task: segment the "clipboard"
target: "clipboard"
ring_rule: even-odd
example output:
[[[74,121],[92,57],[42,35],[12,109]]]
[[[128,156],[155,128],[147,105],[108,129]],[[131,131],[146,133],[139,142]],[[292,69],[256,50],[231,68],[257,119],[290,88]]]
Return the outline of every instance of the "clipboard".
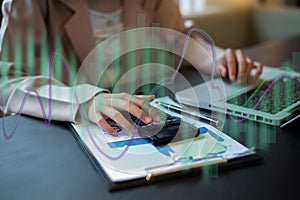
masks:
[[[96,172],[102,177],[106,186],[108,191],[114,191],[126,189],[139,186],[143,186],[156,183],[158,182],[165,181],[173,180],[180,177],[187,177],[201,173],[203,165],[200,165],[196,167],[188,168],[179,170],[171,171],[157,175],[148,180],[147,181],[147,177],[130,179],[130,180],[114,182],[110,178],[106,173],[93,154],[88,150],[86,146],[83,142],[78,135],[76,129],[75,131],[74,126],[70,125],[73,132],[73,135],[76,141],[84,153]],[[228,160],[225,162],[220,162],[210,163],[209,166],[214,167],[218,167],[219,171],[221,172],[238,168],[244,167],[255,164],[262,163],[263,159],[261,155],[256,151],[255,153],[247,154]]]

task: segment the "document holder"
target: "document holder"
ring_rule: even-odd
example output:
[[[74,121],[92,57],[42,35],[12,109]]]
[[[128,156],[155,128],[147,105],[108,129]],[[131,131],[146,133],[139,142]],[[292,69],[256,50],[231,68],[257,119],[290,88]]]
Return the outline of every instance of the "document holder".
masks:
[[[118,182],[113,182],[108,176],[95,158],[83,143],[77,134],[75,129],[71,125],[71,128],[74,133],[73,135],[75,139],[84,153],[96,172],[100,174],[104,181],[106,186],[109,191],[114,191],[140,186],[147,185],[163,181],[173,180],[179,177],[187,177],[201,173],[202,167],[199,167],[191,169],[174,172],[169,173],[153,177],[149,180],[146,180],[146,178],[139,178]],[[256,153],[249,155],[236,158],[232,159],[227,162],[212,164],[211,167],[218,167],[219,171],[221,172],[251,165],[255,164],[262,163],[263,159],[257,151]]]

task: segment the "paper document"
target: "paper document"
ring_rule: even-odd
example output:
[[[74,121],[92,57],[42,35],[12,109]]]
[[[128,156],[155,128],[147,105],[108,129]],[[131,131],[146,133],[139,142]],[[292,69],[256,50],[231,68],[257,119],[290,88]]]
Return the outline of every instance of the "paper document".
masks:
[[[164,146],[154,146],[144,138],[138,135],[134,135],[127,133],[123,130],[119,130],[119,136],[115,137],[110,135],[97,126],[89,123],[76,124],[72,124],[78,137],[87,150],[91,153],[108,176],[114,182],[120,182],[140,178],[145,178],[151,174],[159,175],[176,171],[188,168],[198,167],[204,164],[211,164],[225,162],[229,159],[247,155],[254,153],[253,149],[249,149],[231,138],[214,127],[204,123],[190,119],[190,120],[183,118],[196,127],[203,127],[207,128],[208,132],[197,137],[180,141],[172,142]],[[178,113],[173,113],[166,109],[157,107],[156,101],[165,102],[175,104],[172,100],[166,97],[156,99],[151,104],[169,114],[181,117]]]

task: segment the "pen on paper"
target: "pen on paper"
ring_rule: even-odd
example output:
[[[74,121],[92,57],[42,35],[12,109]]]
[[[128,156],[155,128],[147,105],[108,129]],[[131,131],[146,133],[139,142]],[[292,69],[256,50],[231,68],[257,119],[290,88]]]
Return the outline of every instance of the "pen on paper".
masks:
[[[145,168],[145,170],[147,173],[146,178],[145,176],[146,181],[150,181],[154,176],[157,176],[169,173],[177,172],[186,169],[190,169],[203,166],[203,165],[220,163],[225,162],[227,162],[227,159],[223,156],[221,156],[217,155],[219,156],[214,156],[199,158],[194,158],[190,156],[189,158],[188,158],[186,163],[184,162],[180,165],[172,169],[163,170],[162,168],[165,167],[170,167],[180,163],[180,162],[182,159],[181,158],[172,162],[168,164],[161,165],[153,167]]]

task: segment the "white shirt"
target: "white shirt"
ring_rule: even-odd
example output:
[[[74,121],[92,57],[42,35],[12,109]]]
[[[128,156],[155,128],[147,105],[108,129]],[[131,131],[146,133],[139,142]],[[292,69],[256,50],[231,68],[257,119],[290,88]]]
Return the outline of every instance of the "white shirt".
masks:
[[[95,40],[97,44],[113,35],[120,33],[123,29],[122,16],[123,9],[121,8],[116,11],[109,13],[103,13],[90,9],[89,10],[89,14],[93,30]],[[117,80],[120,76],[120,66],[115,66],[113,67],[109,67],[105,72],[101,78],[102,87],[108,88],[112,88],[113,85]],[[100,49],[103,53],[103,59],[108,59],[112,57],[112,55],[116,55],[116,53],[120,52],[121,44],[119,40],[114,40],[106,45],[104,49]],[[103,66],[102,65],[103,69],[108,66]]]
[[[111,36],[115,34],[119,33],[123,30],[122,15],[123,9],[118,9],[118,10],[111,13],[103,13],[90,9],[89,10],[89,14],[92,26],[95,39],[97,43],[98,43]]]

